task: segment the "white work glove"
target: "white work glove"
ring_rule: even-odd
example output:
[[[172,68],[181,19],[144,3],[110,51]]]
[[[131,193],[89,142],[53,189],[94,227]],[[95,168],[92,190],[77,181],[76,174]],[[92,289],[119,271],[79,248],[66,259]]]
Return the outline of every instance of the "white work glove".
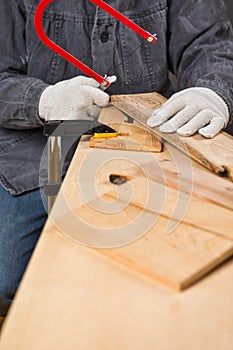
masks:
[[[150,118],[148,119],[147,124],[152,127],[160,126],[159,130],[166,133],[172,133],[176,131],[182,136],[190,136],[197,132],[207,138],[212,138],[220,131],[227,126],[229,119],[229,113],[228,108],[224,100],[216,93],[209,88],[193,87],[181,91],[175,94],[160,108],[154,111]]]
[[[77,77],[59,82],[54,85],[48,86],[43,92],[39,101],[39,116],[47,121],[56,120],[76,120],[80,119],[93,121],[94,119],[98,118],[101,108],[107,106],[109,101],[109,95],[100,89],[99,88],[100,84],[94,80],[94,79],[82,76]],[[109,77],[109,81],[113,81],[113,77]]]

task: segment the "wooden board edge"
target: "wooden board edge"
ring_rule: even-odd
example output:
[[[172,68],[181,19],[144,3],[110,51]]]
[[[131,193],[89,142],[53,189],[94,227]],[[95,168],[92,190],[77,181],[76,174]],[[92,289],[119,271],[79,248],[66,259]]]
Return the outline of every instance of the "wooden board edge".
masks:
[[[185,280],[180,284],[180,291],[182,291],[190,287],[199,281],[205,278],[205,277],[216,269],[218,268],[230,258],[233,256],[233,246],[227,250],[223,255],[218,257],[212,261],[211,262],[211,263],[206,265],[205,267],[201,269],[196,273]],[[226,240],[232,241],[231,240],[226,238]]]
[[[196,149],[193,148],[184,137],[180,137],[180,142],[184,143],[187,149],[185,151],[185,147],[181,147],[179,143],[178,139],[173,137],[174,134],[164,134],[159,131],[158,132],[158,128],[153,128],[148,127],[148,130],[158,136],[159,136],[167,142],[170,143],[188,155],[193,159],[206,168],[216,174],[221,176],[225,176],[229,178],[233,183],[233,168],[225,166],[221,166],[215,163],[213,163]],[[129,111],[129,109],[124,108],[124,104],[128,101],[123,101],[122,98],[124,96],[131,97],[135,96],[132,94],[128,95],[112,95],[110,101],[115,107],[136,120],[140,124],[147,128],[144,122],[140,121],[137,117],[137,111],[132,112],[132,106]],[[159,99],[164,102],[168,99],[157,93],[151,93],[147,94],[135,94],[135,95],[140,97],[144,95],[148,95],[149,98],[150,95],[158,95]],[[223,132],[222,133],[228,137],[232,137],[231,136]],[[139,105],[140,108],[144,106]],[[135,102],[136,106],[138,104]]]
[[[114,263],[118,263],[120,267],[128,270],[132,273],[139,275],[143,278],[147,278],[152,281],[161,286],[168,287],[166,288],[172,289],[177,292],[181,292],[184,291],[203,279],[221,265],[227,260],[233,256],[233,246],[227,250],[223,255],[218,257],[205,266],[195,273],[186,279],[182,281],[178,282],[174,280],[168,279],[166,277],[154,272],[149,271],[147,268],[142,266],[138,264],[135,267],[135,261],[131,261],[130,259],[127,259],[119,253],[106,250],[98,250],[97,253],[102,255]]]

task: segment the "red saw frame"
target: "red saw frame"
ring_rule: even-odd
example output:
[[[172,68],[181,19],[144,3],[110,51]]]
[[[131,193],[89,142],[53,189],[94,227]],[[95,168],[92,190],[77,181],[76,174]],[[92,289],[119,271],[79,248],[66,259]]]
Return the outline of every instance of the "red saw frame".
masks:
[[[103,90],[109,87],[111,83],[107,79],[106,77],[103,77],[83,63],[68,52],[64,49],[51,40],[46,34],[43,29],[42,22],[43,14],[47,6],[56,0],[41,0],[37,7],[34,18],[34,23],[37,35],[45,45],[76,67],[84,73],[90,77],[96,80],[100,85]],[[113,8],[104,1],[102,0],[88,0],[95,4],[115,18],[124,24],[146,40],[151,43],[154,43],[157,39],[155,36],[146,31],[142,28]]]

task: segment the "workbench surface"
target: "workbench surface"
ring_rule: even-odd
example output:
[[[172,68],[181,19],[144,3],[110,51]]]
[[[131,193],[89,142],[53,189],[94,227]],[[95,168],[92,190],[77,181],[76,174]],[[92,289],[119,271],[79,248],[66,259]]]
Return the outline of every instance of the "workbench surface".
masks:
[[[108,250],[101,250],[80,246],[68,232],[63,233],[54,225],[53,218],[62,211],[62,201],[66,197],[75,198],[78,193],[70,186],[77,177],[78,154],[94,152],[88,148],[87,138],[83,138],[70,167],[62,187],[69,190],[59,195],[62,200],[58,200],[53,209],[54,215],[47,222],[19,289],[13,305],[4,324],[0,342],[0,350],[71,350],[75,349],[82,350],[188,350],[228,350],[233,346],[233,261],[231,257],[217,268],[188,286],[184,291],[176,290],[172,275],[167,282],[156,275],[145,274],[146,268],[140,270],[138,266],[134,269],[131,265],[116,259],[117,254],[109,256]],[[202,174],[206,182],[204,187],[200,188],[201,179],[194,177],[194,201],[185,217],[187,227],[191,225],[190,221],[192,216],[198,221],[198,215],[195,211],[195,201],[204,205],[199,215],[206,235],[213,231],[220,243],[216,248],[218,259],[221,252],[232,256],[231,242],[233,238],[227,228],[232,217],[231,196],[233,185],[229,180],[214,175],[192,162],[194,174]],[[123,248],[117,248],[112,250],[131,254],[134,246],[140,243],[141,239]],[[223,224],[223,234],[217,227],[218,215],[227,218]],[[111,150],[94,149],[96,158],[104,153],[113,154]],[[124,119],[122,114],[112,108],[111,113],[119,121]],[[216,209],[215,218],[207,212],[203,213],[205,205],[212,210]],[[117,158],[126,157],[126,151],[114,151]],[[167,182],[175,191],[176,185],[171,176]],[[145,152],[138,152],[136,158],[145,158]],[[72,211],[81,206],[78,202],[72,204]],[[157,156],[164,159],[170,156],[165,152]],[[169,220],[168,214],[170,209],[166,207],[167,213],[161,220]],[[192,259],[192,241],[189,241],[190,259]],[[216,182],[217,191],[213,193],[212,189]],[[98,190],[105,191],[105,185]],[[220,246],[223,239],[226,246]],[[182,274],[176,278],[185,278]],[[209,253],[213,254],[212,245]],[[171,257],[167,256],[168,265]],[[146,233],[142,239],[149,237]],[[110,113],[107,109],[106,116]],[[161,264],[160,269],[165,266]]]

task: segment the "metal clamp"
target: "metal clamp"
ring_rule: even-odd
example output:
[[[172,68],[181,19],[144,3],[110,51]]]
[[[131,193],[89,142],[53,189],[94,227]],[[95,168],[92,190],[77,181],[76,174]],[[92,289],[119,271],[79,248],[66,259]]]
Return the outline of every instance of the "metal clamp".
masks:
[[[44,191],[48,198],[48,212],[50,212],[60,188],[62,181],[62,166],[61,162],[62,156],[62,136],[74,137],[74,136],[78,138],[85,134],[88,135],[93,135],[97,131],[101,130],[102,132],[105,125],[96,121],[79,120],[75,120],[65,121],[56,120],[54,121],[49,121],[45,122],[43,134],[48,137],[48,180],[44,184]]]

